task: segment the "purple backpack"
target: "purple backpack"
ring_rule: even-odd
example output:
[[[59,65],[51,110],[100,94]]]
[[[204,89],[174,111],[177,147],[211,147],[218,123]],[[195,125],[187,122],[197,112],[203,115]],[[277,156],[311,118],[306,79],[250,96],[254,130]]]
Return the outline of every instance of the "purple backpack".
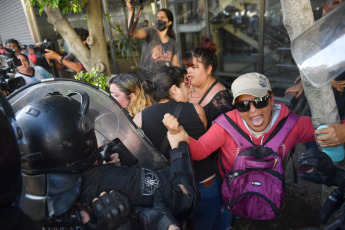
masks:
[[[260,146],[255,146],[249,137],[240,129],[238,125],[225,114],[218,117],[215,122],[222,126],[233,138],[238,146],[240,146],[240,152],[236,157],[233,169],[227,173],[221,188],[223,201],[225,205],[234,215],[249,219],[258,220],[265,220],[272,219],[278,216],[284,200],[285,190],[285,186],[284,169],[282,159],[277,153],[280,146],[299,118],[296,114],[290,113],[287,117],[280,121],[275,129],[267,140]],[[222,168],[222,160],[220,155],[220,164]]]

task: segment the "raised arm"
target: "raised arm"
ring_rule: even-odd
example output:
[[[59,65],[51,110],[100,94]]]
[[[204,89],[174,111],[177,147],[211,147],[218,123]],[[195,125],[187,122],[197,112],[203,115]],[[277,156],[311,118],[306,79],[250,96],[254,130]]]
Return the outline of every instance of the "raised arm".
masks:
[[[130,0],[126,0],[126,4],[128,9],[128,29],[130,29],[131,23],[131,19],[133,15],[134,17],[134,7],[131,5]],[[135,29],[135,30],[132,36],[134,38],[141,39],[145,39],[146,37],[146,31],[143,29]]]

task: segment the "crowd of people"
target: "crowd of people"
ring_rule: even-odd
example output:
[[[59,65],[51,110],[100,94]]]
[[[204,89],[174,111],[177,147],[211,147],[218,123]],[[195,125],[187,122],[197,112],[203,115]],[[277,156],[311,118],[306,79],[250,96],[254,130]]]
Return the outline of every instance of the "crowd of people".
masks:
[[[5,56],[7,56],[8,51],[11,50],[19,61],[15,65],[15,72],[14,77],[20,77],[24,78],[26,84],[28,84],[49,78],[58,77],[58,70],[69,70],[78,73],[85,70],[83,65],[71,52],[65,55],[61,54],[54,50],[55,48],[53,43],[49,40],[44,40],[43,42],[34,44],[23,45],[22,46],[18,40],[12,38],[5,41],[1,46],[0,53],[1,67],[8,67]],[[81,39],[84,45],[86,45],[86,40],[89,35],[88,30],[81,28],[74,28],[75,32]]]
[[[122,73],[110,77],[108,83],[111,95],[161,154],[169,166],[161,169],[119,166],[119,153],[112,152],[111,161],[103,165],[95,134],[95,119],[88,109],[88,95],[84,92],[72,92],[66,95],[53,92],[25,106],[15,115],[4,97],[0,94],[0,142],[0,168],[1,172],[0,193],[0,223],[8,229],[46,229],[50,228],[97,229],[206,229],[223,230],[231,229],[233,216],[230,205],[225,205],[222,185],[235,166],[238,155],[254,146],[272,147],[268,143],[276,135],[283,136],[271,150],[285,162],[292,148],[301,142],[316,141],[323,147],[331,147],[345,144],[345,124],[327,124],[328,128],[315,131],[310,117],[292,114],[286,105],[275,102],[270,80],[262,74],[253,72],[244,74],[235,79],[230,90],[216,80],[215,73],[218,65],[217,46],[210,38],[203,38],[198,47],[186,53],[182,60],[185,68],[181,68],[177,58],[178,51],[172,26],[174,21],[173,14],[167,9],[160,9],[157,14],[156,28],[146,27],[133,31],[133,38],[144,39],[142,56],[138,73]],[[3,46],[13,50],[21,63],[14,77],[23,77],[27,84],[52,77],[50,70],[38,65],[40,59],[56,63],[58,68],[68,68],[75,72],[85,69],[80,61],[70,59],[72,55],[63,56],[52,50],[47,49],[43,57],[38,57],[35,52],[35,44],[21,50],[19,42],[10,38]],[[314,182],[344,187],[345,171],[335,167],[331,159],[324,153],[314,150],[300,154],[299,161],[304,166],[315,166],[313,173],[301,173],[300,177]],[[330,218],[327,225],[338,227],[328,229],[344,229],[345,204],[340,204],[340,214],[343,219]],[[77,33],[85,43],[89,32],[76,28]],[[240,142],[237,133],[231,132],[230,126],[246,137],[247,142]],[[131,20],[134,12],[131,2],[126,0]],[[289,127],[285,126],[288,119],[296,119]],[[80,102],[74,99],[78,94],[81,98]],[[148,185],[148,174],[153,184]],[[129,29],[134,25],[129,21]],[[55,121],[47,125],[45,121]],[[68,126],[68,130],[61,129]]]

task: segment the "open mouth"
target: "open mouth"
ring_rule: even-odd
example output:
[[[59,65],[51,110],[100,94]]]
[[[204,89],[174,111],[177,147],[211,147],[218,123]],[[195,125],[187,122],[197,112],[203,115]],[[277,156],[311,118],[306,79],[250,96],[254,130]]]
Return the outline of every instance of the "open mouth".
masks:
[[[250,119],[252,124],[255,126],[261,126],[263,124],[264,120],[263,116],[257,116],[255,117],[254,117]]]

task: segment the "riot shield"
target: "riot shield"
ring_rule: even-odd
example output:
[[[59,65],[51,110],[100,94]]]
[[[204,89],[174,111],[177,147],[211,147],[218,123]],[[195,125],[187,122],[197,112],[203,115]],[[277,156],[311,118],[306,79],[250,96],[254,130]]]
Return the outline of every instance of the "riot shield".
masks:
[[[70,79],[47,79],[23,87],[9,95],[7,98],[11,105],[15,113],[28,104],[40,98],[44,97],[47,93],[58,92],[64,95],[77,90],[86,92],[89,96],[90,100],[89,109],[94,114],[95,120],[95,128],[98,145],[100,147],[109,142],[114,140],[122,142],[125,146],[137,160],[140,166],[152,168],[156,169],[160,168],[164,168],[168,166],[167,162],[140,129],[134,124],[125,111],[111,95],[93,85],[81,81]],[[80,101],[80,97],[73,97],[77,100]]]
[[[291,49],[293,57],[300,70],[315,87],[321,87],[327,84],[332,80],[345,80],[345,3],[343,3],[319,20],[311,27],[293,40],[291,45]]]

